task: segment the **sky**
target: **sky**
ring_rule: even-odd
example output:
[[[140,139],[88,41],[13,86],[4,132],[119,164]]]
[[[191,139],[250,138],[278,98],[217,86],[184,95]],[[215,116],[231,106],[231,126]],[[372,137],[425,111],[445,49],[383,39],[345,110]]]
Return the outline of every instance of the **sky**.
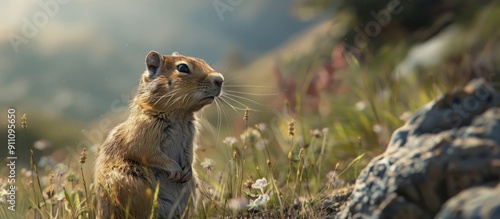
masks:
[[[75,117],[82,120],[94,118],[105,113],[109,108],[109,103],[125,94],[132,92],[144,68],[144,57],[152,49],[168,55],[176,50],[182,54],[204,58],[215,67],[225,59],[231,49],[237,48],[247,62],[251,61],[281,45],[294,36],[315,24],[316,20],[305,22],[299,21],[291,15],[292,1],[245,0],[137,1],[57,0],[0,0],[0,89],[0,106],[13,106],[43,112]]]

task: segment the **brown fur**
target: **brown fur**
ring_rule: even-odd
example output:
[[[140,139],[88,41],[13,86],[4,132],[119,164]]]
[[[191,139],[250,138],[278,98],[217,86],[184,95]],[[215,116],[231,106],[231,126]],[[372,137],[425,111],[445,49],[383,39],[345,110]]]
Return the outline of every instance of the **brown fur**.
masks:
[[[126,218],[128,213],[130,218],[169,217],[180,218],[184,213],[186,208],[193,207],[196,199],[196,194],[195,190],[196,178],[192,168],[192,163],[194,159],[193,142],[197,133],[196,120],[194,113],[210,103],[219,96],[222,89],[223,76],[212,69],[205,61],[197,58],[183,56],[175,53],[171,56],[163,56],[156,52],[150,52],[146,58],[147,71],[142,75],[136,95],[130,105],[131,112],[129,118],[110,132],[106,140],[99,148],[95,165],[95,176],[98,218]],[[159,184],[158,207],[153,211],[153,197]],[[186,64],[191,72],[187,74],[177,70],[178,64]],[[150,214],[156,212],[154,216]]]

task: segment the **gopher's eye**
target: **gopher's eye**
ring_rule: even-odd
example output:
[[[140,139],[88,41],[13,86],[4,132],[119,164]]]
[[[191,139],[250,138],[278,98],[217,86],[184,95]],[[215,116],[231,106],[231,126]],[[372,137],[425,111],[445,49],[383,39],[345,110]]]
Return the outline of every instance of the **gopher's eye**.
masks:
[[[180,72],[186,73],[190,73],[189,67],[185,64],[181,64],[177,65],[177,70]]]

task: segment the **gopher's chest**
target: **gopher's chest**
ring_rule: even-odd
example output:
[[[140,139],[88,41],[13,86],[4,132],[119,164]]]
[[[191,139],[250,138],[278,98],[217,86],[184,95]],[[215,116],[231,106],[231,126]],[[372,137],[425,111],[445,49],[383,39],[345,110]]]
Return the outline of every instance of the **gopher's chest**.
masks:
[[[185,123],[177,122],[170,122],[165,125],[162,129],[160,145],[161,151],[167,155],[172,159],[182,166],[188,164],[189,160],[192,160],[193,141],[195,134],[195,128],[193,122],[190,121]]]

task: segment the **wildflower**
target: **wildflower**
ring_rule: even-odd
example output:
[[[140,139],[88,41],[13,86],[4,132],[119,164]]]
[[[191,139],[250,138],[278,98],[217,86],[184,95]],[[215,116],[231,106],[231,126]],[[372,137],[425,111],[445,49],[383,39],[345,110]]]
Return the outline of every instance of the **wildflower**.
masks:
[[[89,151],[93,153],[96,153],[98,148],[98,145],[97,144],[93,144],[90,148]]]
[[[310,130],[311,136],[317,138],[321,138],[322,136],[322,132],[318,129],[313,129],[315,130]]]
[[[263,195],[259,195],[255,200],[250,200],[249,206],[248,204],[249,210],[255,210],[259,209],[259,206],[265,206],[270,199],[270,197],[266,194],[261,194]]]
[[[259,196],[255,201],[256,204],[259,205],[266,205],[266,204],[270,199],[270,197],[266,194],[261,194],[263,195],[259,195]]]
[[[250,202],[247,206],[249,207],[249,210],[255,210],[259,209],[259,207],[255,201],[254,200],[250,200]]]
[[[66,178],[66,180],[72,183],[76,183],[77,179],[78,179],[75,173],[71,172],[71,174],[70,172]]]
[[[226,137],[223,141],[223,143],[228,145],[232,147],[237,141],[238,143],[238,141],[235,137],[229,136],[230,137]]]
[[[9,194],[9,193],[6,189],[2,189],[1,191],[0,189],[0,204],[5,204],[6,202],[6,198]]]
[[[322,134],[324,135],[328,133],[329,129],[329,128],[326,127],[322,129]]]
[[[33,175],[31,170],[27,170],[26,168],[22,168],[21,171],[21,175],[22,175],[28,178],[31,177],[33,176],[31,175]]]
[[[265,123],[260,123],[256,125],[255,124],[255,128],[262,132],[266,130],[266,128],[267,128]]]
[[[203,162],[201,162],[201,166],[205,169],[209,171],[213,170],[214,167],[213,166],[215,162],[214,160],[209,158],[205,158]]]
[[[268,183],[266,178],[261,178],[263,179],[257,179],[255,183],[253,185],[252,183],[252,188],[257,189],[261,189],[259,190],[263,191],[263,188],[269,184],[270,183]]]
[[[261,139],[261,135],[259,131],[254,128],[248,128],[240,137],[242,141],[245,141],[245,138],[250,145],[254,145]]]
[[[366,108],[367,104],[366,105],[365,101],[358,101],[355,105],[355,109],[358,111],[362,111]]]
[[[45,139],[41,139],[41,140],[36,141],[33,145],[34,148],[38,150],[42,151],[44,150],[52,147],[52,143],[49,141]]]
[[[228,204],[231,209],[236,211],[241,209],[242,208],[246,206],[246,201],[245,199],[241,197],[236,197],[238,198],[234,198],[230,199]]]
[[[2,189],[1,191],[0,189],[0,197],[3,196],[9,195],[9,193],[6,189]]]
[[[385,129],[382,125],[378,124],[375,124],[372,128],[374,132],[378,134],[382,133]]]
[[[412,115],[411,112],[407,111],[403,113],[399,116],[399,119],[406,122],[407,121],[410,119]]]

